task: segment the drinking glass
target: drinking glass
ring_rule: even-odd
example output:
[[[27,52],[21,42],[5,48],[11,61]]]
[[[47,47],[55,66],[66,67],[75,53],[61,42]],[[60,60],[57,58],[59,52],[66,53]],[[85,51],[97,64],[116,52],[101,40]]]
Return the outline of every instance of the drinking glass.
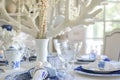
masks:
[[[61,54],[58,56],[64,59],[63,63],[64,61],[64,67],[66,70],[70,69],[70,67],[69,63],[72,59],[73,57],[73,53],[70,49],[68,43],[68,41],[64,41],[66,42],[60,42],[60,46]],[[69,66],[69,67],[68,68],[68,66]]]
[[[29,48],[25,48],[24,54],[23,54],[26,59],[27,62],[29,62],[30,53],[30,49]]]
[[[72,65],[73,68],[74,64],[74,63],[76,60],[77,55],[79,54],[83,43],[82,42],[82,41],[79,42],[71,43],[70,47],[73,52],[73,56]]]
[[[58,70],[57,72],[57,76],[59,80],[76,80],[75,76],[71,74],[68,72],[66,72],[62,70]]]
[[[53,69],[58,70],[59,69],[63,69],[63,64],[64,62],[63,58],[61,59],[62,58],[57,55],[49,55],[48,57],[48,61],[51,65]]]
[[[80,41],[76,43],[74,43],[74,56],[75,54],[74,59],[76,59],[76,56],[79,54],[82,47],[83,43],[84,42]]]
[[[54,44],[55,50],[56,50],[58,55],[61,54],[60,45],[60,44],[57,39],[54,40]]]

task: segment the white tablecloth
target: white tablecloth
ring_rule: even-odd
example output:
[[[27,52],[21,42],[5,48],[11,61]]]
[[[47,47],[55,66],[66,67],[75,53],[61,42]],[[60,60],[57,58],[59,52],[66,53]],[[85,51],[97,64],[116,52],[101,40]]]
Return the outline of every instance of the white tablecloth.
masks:
[[[99,76],[101,77],[94,76],[90,76],[81,74],[74,71],[70,71],[69,73],[73,74],[76,78],[78,80],[120,80],[120,76],[116,77],[111,76],[107,77],[105,77]]]
[[[4,80],[5,76],[10,75],[8,74],[13,74],[15,72],[22,72],[26,71],[35,66],[35,62],[22,62],[21,64],[21,68],[19,69],[10,69],[5,66],[0,66],[0,68],[1,68],[5,70],[5,72],[0,73],[0,80]]]
[[[107,77],[103,77],[91,76],[85,75],[78,73],[73,70],[70,70],[67,72],[75,76],[76,78],[76,80],[120,80],[120,76],[115,77],[111,76]],[[0,66],[1,68],[6,69],[5,71],[7,72],[3,73],[0,73],[0,80],[4,80],[4,77],[8,75],[9,74],[16,72],[18,72],[19,70],[19,72],[28,70],[33,67],[35,66],[35,62],[24,62],[21,64],[21,68],[16,70],[14,69],[8,69],[4,66]]]

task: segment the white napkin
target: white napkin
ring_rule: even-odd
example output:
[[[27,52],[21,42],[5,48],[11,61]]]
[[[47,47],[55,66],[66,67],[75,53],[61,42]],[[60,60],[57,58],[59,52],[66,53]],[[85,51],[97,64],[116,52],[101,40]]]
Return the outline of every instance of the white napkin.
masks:
[[[47,70],[41,69],[40,69],[36,71],[35,72],[33,76],[32,80],[43,80],[47,77],[48,73]]]
[[[111,61],[107,61],[109,62],[105,61],[105,66],[103,71],[115,71],[120,70],[120,62],[117,62],[113,61],[115,62]],[[93,62],[83,66],[83,68],[87,69],[90,70],[88,69],[92,70],[93,69],[99,71],[100,70],[98,66],[99,61],[94,61],[96,62]]]
[[[88,69],[93,69],[91,68],[96,69],[98,69],[98,62],[95,61],[95,62],[90,63],[86,65],[83,65],[83,68]]]
[[[112,67],[116,70],[120,70],[120,62],[115,61],[111,61],[107,64],[107,66],[111,67]],[[111,66],[109,66],[109,65],[110,65]],[[112,68],[110,68],[110,69],[111,69]]]
[[[105,55],[96,55],[96,57],[91,57],[90,54],[87,54],[83,55],[79,57],[77,57],[77,60],[99,60],[110,59]]]
[[[83,55],[80,57],[76,59],[80,60],[92,60],[94,59],[90,58],[90,55],[86,54],[88,55]]]

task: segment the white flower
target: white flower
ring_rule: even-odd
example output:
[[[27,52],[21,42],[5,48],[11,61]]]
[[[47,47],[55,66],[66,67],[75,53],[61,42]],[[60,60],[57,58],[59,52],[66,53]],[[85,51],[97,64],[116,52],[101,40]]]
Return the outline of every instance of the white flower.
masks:
[[[5,49],[7,49],[12,46],[13,47],[17,49],[22,48],[20,47],[25,47],[25,44],[24,43],[27,37],[25,33],[16,31],[15,30],[7,31],[6,29],[2,29],[0,26],[0,35],[1,33],[0,37],[2,38],[0,38],[2,41],[2,46],[1,47]]]

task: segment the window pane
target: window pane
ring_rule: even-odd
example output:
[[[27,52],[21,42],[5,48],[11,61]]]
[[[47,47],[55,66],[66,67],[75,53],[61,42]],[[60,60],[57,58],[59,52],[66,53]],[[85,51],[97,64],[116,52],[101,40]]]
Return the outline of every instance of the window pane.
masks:
[[[88,55],[91,51],[92,50],[96,51],[98,55],[100,54],[104,54],[102,53],[103,45],[103,40],[101,39],[87,39],[86,42],[87,46],[86,44],[86,52]]]
[[[104,27],[103,26],[103,22],[96,22],[96,23],[87,27],[87,36],[86,34],[87,38],[103,38],[103,31]]]
[[[99,14],[96,15],[94,19],[99,21],[100,19],[100,21],[103,20],[103,16],[104,10],[103,6],[101,6],[102,10]]]
[[[106,0],[109,1],[120,1],[120,0]]]
[[[104,45],[103,43],[104,39],[103,41],[104,31],[104,26],[105,28],[105,30],[106,32],[111,31],[116,28],[120,28],[120,6],[119,8],[120,4],[120,0],[107,0],[108,2],[108,4],[102,7],[104,9],[95,17],[96,23],[87,27],[86,40],[86,53],[90,53],[91,50],[94,49],[92,50],[97,50],[98,55],[99,54],[102,54],[103,51],[102,50]],[[105,19],[105,27],[104,25],[104,18]],[[105,16],[105,18],[103,17]],[[105,12],[105,15],[104,14]]]
[[[120,28],[120,23],[118,22],[106,22],[106,27],[105,28],[106,32],[112,31],[113,29]]]
[[[106,20],[120,20],[120,6],[119,8],[120,4],[120,3],[108,3],[108,5],[106,5]]]

